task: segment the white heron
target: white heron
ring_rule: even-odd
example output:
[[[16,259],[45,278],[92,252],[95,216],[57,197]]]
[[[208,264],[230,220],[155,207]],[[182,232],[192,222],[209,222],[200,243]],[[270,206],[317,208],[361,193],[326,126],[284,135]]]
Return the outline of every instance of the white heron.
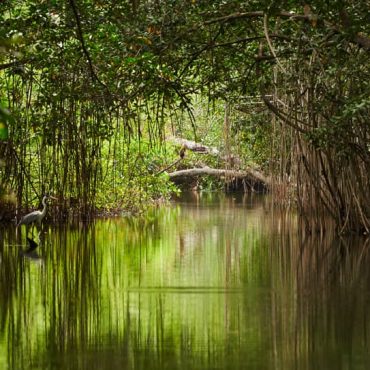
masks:
[[[21,218],[21,219],[17,225],[17,227],[21,225],[28,225],[36,222],[39,226],[41,226],[41,222],[44,217],[45,217],[47,209],[47,205],[46,201],[48,198],[55,199],[57,199],[51,196],[45,195],[42,200],[42,203],[43,207],[42,211],[38,210],[29,213]]]

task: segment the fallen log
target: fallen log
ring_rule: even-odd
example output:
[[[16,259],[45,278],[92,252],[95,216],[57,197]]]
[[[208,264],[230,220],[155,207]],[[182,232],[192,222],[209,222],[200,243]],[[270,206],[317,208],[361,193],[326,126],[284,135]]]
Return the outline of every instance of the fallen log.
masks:
[[[169,141],[175,144],[183,147],[188,150],[189,150],[203,154],[220,155],[220,151],[216,148],[207,146],[193,141],[181,138],[176,137],[172,137],[167,139]]]
[[[202,168],[195,168],[175,171],[168,174],[171,180],[172,179],[183,177],[191,177],[209,175],[211,176],[232,178],[237,179],[251,179],[262,183],[268,187],[271,183],[271,179],[260,172],[252,168],[248,168],[243,171],[230,170],[224,169],[216,169],[208,167],[204,167]]]

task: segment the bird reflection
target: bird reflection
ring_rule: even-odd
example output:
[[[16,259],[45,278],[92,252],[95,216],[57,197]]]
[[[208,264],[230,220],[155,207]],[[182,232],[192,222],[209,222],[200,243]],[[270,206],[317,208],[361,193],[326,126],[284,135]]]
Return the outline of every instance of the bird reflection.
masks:
[[[26,258],[28,258],[34,260],[41,260],[41,258],[38,254],[36,250],[36,249],[38,246],[38,244],[32,239],[28,237],[27,238],[28,244],[28,248],[24,251],[21,252],[21,255]]]
[[[34,251],[35,251],[35,250],[38,246],[38,244],[32,239],[28,237],[26,238],[29,244],[29,248],[27,249],[25,253],[30,253]]]

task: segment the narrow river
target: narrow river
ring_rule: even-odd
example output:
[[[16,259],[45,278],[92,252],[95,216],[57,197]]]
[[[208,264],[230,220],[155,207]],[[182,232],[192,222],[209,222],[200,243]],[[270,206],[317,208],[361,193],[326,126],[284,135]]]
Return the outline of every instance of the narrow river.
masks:
[[[336,238],[330,231],[324,236],[299,235],[295,214],[274,210],[266,197],[235,195],[193,195],[183,197],[173,204],[149,211],[144,218],[117,218],[97,221],[92,224],[57,227],[45,226],[39,240],[35,229],[35,239],[39,244],[35,251],[26,254],[26,228],[16,231],[14,227],[0,228],[0,369],[89,369],[234,369],[370,369],[370,263],[369,242],[363,238]]]

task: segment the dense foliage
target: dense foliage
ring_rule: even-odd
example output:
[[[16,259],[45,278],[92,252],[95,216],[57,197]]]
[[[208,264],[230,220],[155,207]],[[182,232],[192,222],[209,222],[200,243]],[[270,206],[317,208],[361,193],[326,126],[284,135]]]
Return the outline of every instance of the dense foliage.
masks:
[[[155,174],[176,156],[174,151],[161,145],[169,133],[189,132],[196,141],[203,139],[192,106],[195,95],[216,102],[225,101],[234,113],[232,123],[226,128],[221,117],[217,122],[219,145],[227,148],[227,138],[238,138],[239,153],[274,175],[273,191],[284,199],[296,199],[309,228],[321,227],[321,210],[327,211],[342,229],[370,230],[369,75],[369,9],[366,1],[314,1],[310,3],[262,1],[102,1],[80,0],[58,1],[19,1],[1,2],[1,82],[2,120],[8,127],[7,142],[1,144],[2,167],[1,186],[4,193],[16,188],[16,197],[20,203],[46,191],[52,191],[63,201],[63,212],[76,207],[85,212],[100,206],[131,207],[139,200],[150,200],[170,191],[166,178]],[[183,111],[188,112],[188,119],[184,121]],[[6,108],[11,112],[11,123]]]

